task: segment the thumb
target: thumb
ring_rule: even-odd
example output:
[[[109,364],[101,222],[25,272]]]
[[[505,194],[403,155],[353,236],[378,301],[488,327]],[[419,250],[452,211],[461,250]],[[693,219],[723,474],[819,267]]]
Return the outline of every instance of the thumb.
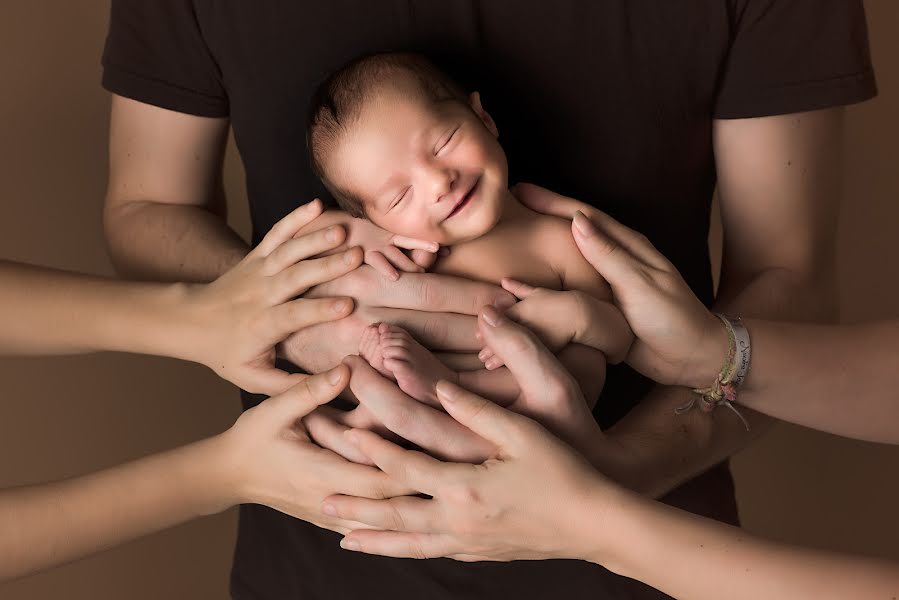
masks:
[[[623,246],[617,241],[599,229],[579,210],[575,215],[572,224],[572,232],[576,243],[583,256],[610,285],[616,291],[622,287],[627,287],[628,282],[638,273],[642,266],[634,256]]]
[[[523,416],[508,410],[455,384],[442,379],[436,386],[437,397],[448,414],[461,424],[499,448],[501,453],[518,450],[521,439],[520,431],[530,420]]]
[[[427,270],[433,266],[439,256],[438,253],[420,249],[413,249],[411,253],[411,258],[414,263]]]
[[[305,377],[298,383],[280,395],[270,398],[267,402],[275,405],[272,410],[281,418],[293,421],[304,417],[321,405],[333,400],[341,390],[345,388],[349,380],[349,368],[345,365],[341,364],[328,371],[314,375]]]

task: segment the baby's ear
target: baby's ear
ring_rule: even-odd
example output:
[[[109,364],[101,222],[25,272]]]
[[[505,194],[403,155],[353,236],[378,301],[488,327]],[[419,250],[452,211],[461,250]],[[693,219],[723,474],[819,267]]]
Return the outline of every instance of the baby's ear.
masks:
[[[498,137],[498,129],[493,119],[487,111],[482,106],[479,92],[475,91],[470,94],[469,99],[470,105],[472,109],[482,121],[487,129],[496,137]]]

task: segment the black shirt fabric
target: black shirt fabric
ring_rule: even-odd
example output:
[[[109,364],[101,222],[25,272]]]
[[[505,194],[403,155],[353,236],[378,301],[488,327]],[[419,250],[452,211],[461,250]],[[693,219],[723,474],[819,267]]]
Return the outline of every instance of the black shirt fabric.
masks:
[[[309,100],[317,84],[337,67],[363,53],[386,50],[411,50],[425,53],[469,89],[480,90],[485,107],[495,119],[510,165],[510,182],[529,181],[592,203],[645,234],[676,266],[699,297],[710,304],[713,294],[707,245],[710,205],[716,179],[711,133],[713,119],[746,118],[811,110],[863,101],[876,94],[862,0],[481,0],[330,0],[323,2],[260,0],[113,0],[109,33],[103,58],[103,85],[113,93],[183,113],[229,118],[245,169],[255,243],[299,202],[328,194],[309,169],[303,129]],[[447,560],[413,561],[364,556],[339,550],[339,536],[260,506],[243,506],[232,578],[232,595],[238,599],[336,598],[519,598],[615,599],[664,597],[660,593],[587,563],[568,561],[465,564]],[[736,523],[736,510],[729,470],[723,464],[677,490],[667,501],[716,518]],[[615,422],[637,403],[650,384],[626,368],[612,368],[595,416],[604,427]],[[261,398],[244,395],[247,407]]]

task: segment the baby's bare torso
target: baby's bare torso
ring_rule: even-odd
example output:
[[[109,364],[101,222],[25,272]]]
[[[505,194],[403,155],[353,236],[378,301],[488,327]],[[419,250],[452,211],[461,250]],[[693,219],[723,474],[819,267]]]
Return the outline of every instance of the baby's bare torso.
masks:
[[[431,272],[450,275],[497,284],[504,278],[512,278],[537,286],[557,290],[562,289],[563,283],[558,264],[559,255],[568,254],[567,249],[574,249],[567,221],[533,212],[526,209],[509,218],[502,220],[488,233],[474,240],[453,246],[449,256],[440,259]],[[571,260],[583,260],[579,254]]]

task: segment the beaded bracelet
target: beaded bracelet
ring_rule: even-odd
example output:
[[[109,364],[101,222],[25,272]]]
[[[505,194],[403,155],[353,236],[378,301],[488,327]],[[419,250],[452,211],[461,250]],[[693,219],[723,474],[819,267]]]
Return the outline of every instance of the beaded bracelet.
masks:
[[[748,331],[739,318],[731,318],[719,313],[714,314],[724,323],[728,336],[728,354],[724,364],[716,380],[711,387],[691,390],[696,397],[692,398],[688,403],[675,409],[676,414],[681,414],[690,410],[698,403],[700,410],[705,413],[710,413],[720,405],[724,405],[737,415],[748,431],[750,427],[747,421],[734,405],[736,401],[738,389],[745,379],[748,373],[751,356],[751,344]]]

